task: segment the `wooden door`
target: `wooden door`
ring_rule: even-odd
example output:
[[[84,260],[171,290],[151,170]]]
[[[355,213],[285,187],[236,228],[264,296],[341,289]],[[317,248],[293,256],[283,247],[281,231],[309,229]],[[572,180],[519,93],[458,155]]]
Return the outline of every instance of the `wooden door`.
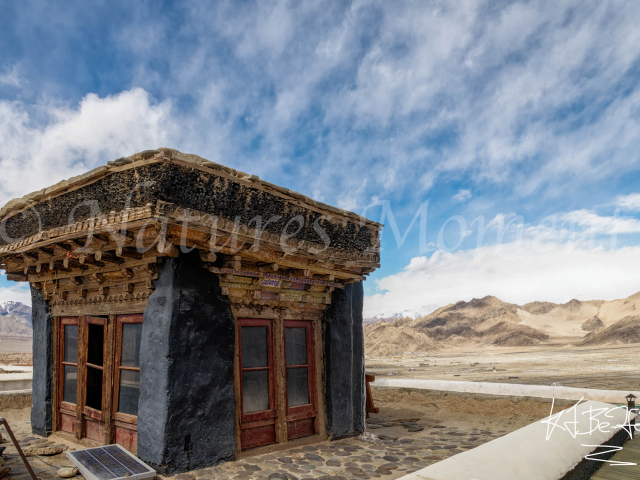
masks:
[[[78,393],[77,387],[78,383],[78,317],[64,317],[59,319],[60,333],[58,349],[60,362],[58,370],[59,375],[57,384],[58,386],[58,397],[59,401],[57,406],[59,415],[58,428],[63,431],[75,434],[76,430],[77,401]]]
[[[289,440],[315,434],[316,401],[315,388],[315,370],[312,323],[308,321],[284,321],[285,345],[286,393],[285,397],[287,404],[286,414],[287,428],[287,436]]]
[[[137,453],[137,423],[138,403],[140,388],[140,348],[141,344],[143,315],[119,315],[116,320],[116,341],[114,387],[112,417],[115,429],[115,441],[133,453]]]
[[[238,332],[240,359],[239,358],[240,374],[241,443],[243,450],[269,444],[276,442],[276,416],[274,373],[273,322],[269,320],[247,319],[238,319]]]
[[[106,342],[106,327],[107,319],[98,317],[84,317],[84,340],[81,345],[84,350],[82,355],[83,363],[83,386],[82,384],[84,401],[82,412],[85,420],[85,437],[102,443],[105,439],[105,419],[103,415],[105,394],[105,386]]]

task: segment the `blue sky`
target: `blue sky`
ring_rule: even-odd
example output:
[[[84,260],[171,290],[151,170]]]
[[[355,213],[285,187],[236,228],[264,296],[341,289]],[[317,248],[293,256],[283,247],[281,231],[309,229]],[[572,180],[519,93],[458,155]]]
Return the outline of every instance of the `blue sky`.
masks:
[[[381,268],[366,281],[366,315],[423,311],[455,301],[492,294],[511,302],[625,297],[640,290],[640,195],[640,86],[640,2],[503,2],[479,1],[362,2],[67,2],[63,8],[50,2],[3,2],[0,18],[0,204],[140,149],[167,146],[202,156],[380,221],[385,211]],[[29,299],[25,291],[0,277],[0,301]]]

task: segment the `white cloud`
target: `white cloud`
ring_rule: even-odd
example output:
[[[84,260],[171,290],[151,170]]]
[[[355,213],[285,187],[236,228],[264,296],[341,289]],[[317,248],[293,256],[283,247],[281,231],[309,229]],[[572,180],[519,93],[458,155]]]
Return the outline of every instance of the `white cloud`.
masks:
[[[640,278],[637,274],[640,264],[640,245],[618,248],[618,237],[640,233],[640,221],[632,217],[604,216],[585,209],[547,216],[537,225],[525,224],[523,217],[512,213],[499,213],[484,226],[484,222],[471,222],[478,228],[476,248],[449,252],[441,238],[432,247],[437,250],[430,256],[416,256],[398,273],[376,280],[376,288],[379,293],[365,297],[365,316],[388,316],[406,310],[416,310],[425,305],[436,304],[440,305],[492,295],[508,302],[520,304],[538,300],[560,303],[575,298],[583,300],[624,298],[640,290]],[[461,232],[459,241],[475,232]]]
[[[457,194],[452,197],[453,200],[459,202],[464,202],[472,198],[472,194],[470,190],[466,189],[461,189]]]
[[[590,232],[610,235],[619,234],[636,233],[640,232],[640,220],[631,217],[603,216],[597,214],[593,211],[583,209],[570,212],[562,216],[562,219],[570,223],[583,228]]]
[[[30,291],[28,287],[24,287],[20,285],[16,285],[8,287],[0,287],[0,304],[9,301],[17,301],[29,306],[31,305],[31,296]]]
[[[511,303],[522,304],[532,301],[549,301],[559,303],[575,298],[583,300],[624,298],[640,290],[640,280],[637,273],[640,269],[640,246],[627,247],[614,250],[591,249],[575,243],[549,243],[525,242],[520,244],[514,243],[481,247],[473,250],[450,253],[437,251],[430,257],[414,257],[402,272],[376,280],[377,288],[383,292],[365,297],[364,308],[365,318],[377,315],[386,316],[409,309],[419,309],[422,305],[435,304],[441,305],[492,295]]]
[[[497,4],[488,0],[451,2],[439,0],[398,4],[379,1],[336,4],[329,8],[321,1],[298,2],[276,1],[253,6],[219,2],[215,6],[201,3],[185,4],[188,33],[165,34],[174,28],[170,21],[159,22],[144,6],[133,27],[123,26],[123,40],[138,35],[130,41],[136,67],[135,82],[163,95],[192,99],[194,106],[189,147],[217,160],[275,181],[295,181],[306,194],[320,189],[331,204],[350,191],[347,205],[363,205],[373,194],[385,199],[406,191],[427,192],[449,172],[469,172],[472,183],[500,184],[509,193],[525,196],[541,192],[554,197],[570,188],[619,176],[637,168],[636,153],[640,148],[640,95],[633,69],[640,58],[640,9],[636,3],[601,4],[588,10],[577,0],[559,3],[517,1]],[[354,180],[367,178],[367,187],[355,193]],[[143,49],[149,31],[154,49]],[[305,166],[304,171],[283,168],[293,163]],[[258,138],[259,148],[247,149]],[[156,69],[160,63],[169,73]]]
[[[141,86],[161,99],[175,99],[180,111],[180,142],[174,145],[311,194],[319,190],[328,202],[362,206],[370,196],[421,195],[452,173],[472,184],[499,184],[503,198],[536,194],[536,200],[564,194],[570,189],[615,178],[637,169],[640,144],[640,92],[634,69],[640,59],[640,10],[638,2],[602,3],[586,10],[580,0],[567,0],[556,5],[541,1],[492,2],[488,0],[409,2],[357,1],[328,5],[318,0],[295,2],[277,1],[256,4],[184,2],[177,9],[178,17],[161,15],[144,3],[134,4],[132,13],[108,33],[121,65],[135,65],[129,70],[123,68],[121,84]],[[58,20],[65,28],[77,21],[73,9]],[[367,187],[358,191],[353,179],[367,179]],[[183,18],[188,28],[176,28],[175,18]],[[117,86],[116,73],[106,75]],[[63,31],[58,22],[49,27]]]
[[[9,70],[4,73],[0,73],[0,85],[5,85],[13,87],[22,87],[27,81],[19,72],[19,66],[15,65]]]
[[[613,204],[625,211],[633,211],[637,212],[640,211],[640,193],[633,193],[631,194],[618,196]]]
[[[61,180],[84,172],[100,164],[146,149],[167,146],[176,130],[171,118],[171,103],[154,103],[146,91],[136,88],[116,95],[102,98],[90,93],[76,106],[61,106],[43,102],[30,106],[18,102],[0,101],[0,168],[2,172],[2,181],[0,185],[0,205],[8,200],[53,184]]]

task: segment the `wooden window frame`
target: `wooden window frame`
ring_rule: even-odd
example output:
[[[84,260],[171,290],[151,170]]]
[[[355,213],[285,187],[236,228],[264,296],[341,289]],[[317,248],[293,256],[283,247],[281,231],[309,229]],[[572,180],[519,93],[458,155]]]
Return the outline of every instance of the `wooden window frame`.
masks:
[[[83,414],[95,420],[104,421],[105,399],[107,395],[106,388],[106,377],[107,351],[107,318],[85,316],[84,321],[85,327],[83,332],[82,347],[84,349],[83,360],[83,383],[82,387],[84,391],[83,394],[84,403],[82,411]],[[100,411],[86,405],[87,371],[88,368],[93,368],[103,371],[102,380],[102,402]],[[87,362],[88,354],[89,324],[100,325],[104,328],[103,337],[103,365],[100,366]]]
[[[283,364],[285,368],[284,395],[286,406],[286,418],[287,422],[316,416],[315,373],[315,359],[314,336],[313,322],[300,320],[284,320],[283,333],[284,353]],[[288,406],[288,387],[287,374],[288,370],[295,368],[307,368],[308,372],[309,404],[292,407]],[[303,365],[294,365],[290,366],[286,365],[286,328],[306,328],[307,364]]]
[[[78,329],[78,334],[80,334],[79,325],[79,317],[59,317],[59,324],[60,326],[58,352],[59,356],[59,365],[60,365],[58,377],[59,382],[58,389],[58,395],[59,401],[57,407],[67,411],[65,413],[76,416],[76,403],[65,402],[64,399],[64,370],[65,365],[74,366],[76,367],[77,376],[76,385],[76,401],[77,403],[77,392],[79,380],[79,373],[80,367],[78,363],[78,360],[80,356],[79,345],[76,348],[77,355],[75,363],[64,361],[65,349],[65,326],[70,325],[75,325]],[[78,344],[80,343],[80,339],[78,335]]]
[[[124,324],[143,324],[143,314],[132,314],[130,315],[118,315],[116,318],[116,331],[115,354],[113,398],[113,413],[112,418],[117,421],[135,425],[137,424],[137,416],[124,413],[118,412],[120,377],[121,370],[140,371],[140,368],[130,367],[123,367],[120,365],[122,352],[122,333]]]
[[[241,423],[245,424],[251,422],[269,419],[275,419],[277,415],[275,396],[275,373],[274,350],[274,338],[273,336],[274,324],[273,320],[267,319],[251,319],[243,318],[237,320],[238,336],[239,358],[240,405]],[[268,371],[269,387],[269,410],[245,414],[243,406],[243,373],[247,371],[264,371]],[[242,363],[242,327],[267,327],[267,352],[268,367],[263,367],[243,368]]]

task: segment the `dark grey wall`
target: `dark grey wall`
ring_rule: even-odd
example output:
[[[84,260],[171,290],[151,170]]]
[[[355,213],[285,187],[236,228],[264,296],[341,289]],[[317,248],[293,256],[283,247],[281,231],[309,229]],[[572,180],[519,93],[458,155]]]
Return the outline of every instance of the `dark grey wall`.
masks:
[[[53,326],[48,305],[41,290],[31,287],[33,336],[33,345],[32,349],[33,360],[32,395],[31,424],[33,433],[46,437],[52,430],[52,396]]]
[[[181,254],[179,258],[165,260],[160,269],[154,292],[151,296],[144,317],[141,351],[141,387],[138,416],[138,456],[162,472],[173,473],[211,466],[235,456],[235,438],[233,365],[235,336],[233,316],[227,298],[220,295],[218,277],[201,266],[198,256],[194,254]]]
[[[362,282],[346,284],[344,289],[335,289],[332,295],[332,302],[323,315],[324,333],[326,389],[325,394],[327,405],[327,431],[334,439],[361,434],[364,430],[364,350],[362,314],[363,308],[363,287]]]

